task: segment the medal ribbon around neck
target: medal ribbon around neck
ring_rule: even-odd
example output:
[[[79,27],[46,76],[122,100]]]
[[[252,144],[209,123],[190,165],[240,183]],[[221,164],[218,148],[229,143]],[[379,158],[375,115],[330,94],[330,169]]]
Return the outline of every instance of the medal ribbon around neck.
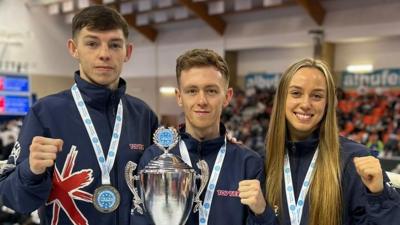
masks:
[[[72,94],[76,105],[79,111],[80,115],[88,133],[100,167],[102,175],[102,184],[104,185],[111,184],[110,177],[110,172],[112,168],[117,154],[122,125],[123,115],[123,109],[122,102],[120,99],[118,106],[112,137],[109,148],[108,154],[106,159],[105,159],[102,147],[94,126],[91,118],[76,83],[71,88]]]
[[[292,225],[299,225],[301,221],[304,203],[305,203],[305,199],[309,189],[315,171],[316,161],[318,155],[319,147],[315,152],[309,167],[301,189],[298,199],[297,204],[295,198],[290,165],[289,156],[287,152],[286,152],[284,160],[284,176],[286,196],[289,211],[290,219]]]
[[[211,207],[211,205],[215,190],[217,184],[224,160],[226,153],[226,139],[225,137],[224,143],[221,147],[218,153],[208,185],[204,200],[204,203],[202,207],[200,207],[199,214],[199,224],[202,225],[207,225],[208,223],[208,219]],[[185,163],[192,167],[191,161],[189,155],[186,145],[183,140],[181,140],[179,145],[181,157]]]

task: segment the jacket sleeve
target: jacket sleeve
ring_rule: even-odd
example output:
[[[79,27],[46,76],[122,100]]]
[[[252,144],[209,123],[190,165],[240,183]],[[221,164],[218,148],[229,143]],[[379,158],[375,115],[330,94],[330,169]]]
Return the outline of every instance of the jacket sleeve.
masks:
[[[250,212],[249,213],[246,224],[249,225],[278,225],[278,221],[276,216],[275,215],[273,210],[267,204],[267,206],[264,212],[260,215],[254,215],[254,213]]]
[[[152,131],[152,135],[153,135],[159,126],[159,124],[157,116],[153,113],[152,128],[151,133]]]
[[[344,175],[348,177],[347,181],[350,185],[343,187],[349,189],[343,191],[348,192],[348,196],[351,196],[348,202],[343,204],[348,204],[348,223],[354,225],[379,225],[377,224],[393,225],[398,224],[398,215],[400,215],[400,195],[395,189],[387,184],[388,179],[385,173],[383,174],[385,182],[384,189],[382,193],[378,195],[370,193],[366,186],[365,187],[356,171],[353,163],[349,162]]]
[[[150,120],[151,128],[150,143],[151,143],[150,146],[153,144],[153,135],[159,126],[158,119],[156,115],[152,110],[151,113]]]
[[[398,224],[398,215],[400,215],[400,195],[395,188],[391,186],[389,182],[385,182],[384,188],[383,192],[379,195],[374,195],[368,192],[367,188],[363,188],[366,193],[368,203],[366,207],[369,216],[369,220],[374,224],[383,224],[392,225]],[[385,181],[389,181],[387,177],[385,177]],[[384,177],[386,174],[384,172]]]
[[[44,136],[46,132],[32,109],[31,109],[24,121],[20,134],[7,163],[7,168],[0,172],[0,199],[4,205],[21,213],[28,213],[33,211],[44,205],[47,199],[51,189],[51,172],[47,171],[41,175],[36,175],[31,172],[29,164],[29,147],[34,136]]]
[[[272,208],[267,205],[267,206],[264,212],[260,215],[255,215],[247,206],[248,210],[248,216],[246,221],[246,225],[274,225],[278,224],[278,221]],[[260,157],[256,157],[251,160],[248,161],[247,165],[245,165],[248,169],[249,173],[246,174],[248,180],[249,179],[257,179],[260,181],[261,187],[262,187],[264,196],[265,196],[265,178],[264,165],[263,161]]]

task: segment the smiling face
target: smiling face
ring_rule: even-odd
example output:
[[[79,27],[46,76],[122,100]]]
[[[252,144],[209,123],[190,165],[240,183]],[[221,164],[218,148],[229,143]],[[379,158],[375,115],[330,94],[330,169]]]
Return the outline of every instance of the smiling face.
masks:
[[[179,83],[179,89],[176,90],[176,96],[178,104],[183,109],[185,116],[186,131],[198,140],[203,139],[211,139],[219,136],[219,126],[222,109],[228,105],[232,97],[233,92],[231,88],[226,88],[227,84],[221,73],[212,66],[208,66],[204,67],[194,67],[187,70],[182,70]]]
[[[324,115],[327,102],[327,90],[325,77],[319,69],[305,67],[298,70],[293,76],[289,84],[286,103],[285,113],[290,137],[292,141],[304,140],[315,130],[317,129]]]
[[[68,47],[72,56],[79,60],[81,78],[91,83],[106,87],[114,91],[118,86],[119,77],[122,70],[123,63],[129,60],[133,48],[131,44],[127,44],[122,29],[117,29],[102,31],[98,31],[88,30],[86,26],[77,34],[75,38],[68,41]]]

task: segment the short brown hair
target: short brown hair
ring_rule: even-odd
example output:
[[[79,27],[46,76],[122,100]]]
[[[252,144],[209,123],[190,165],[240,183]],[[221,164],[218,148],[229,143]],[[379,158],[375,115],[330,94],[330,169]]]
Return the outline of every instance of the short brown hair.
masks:
[[[195,67],[203,67],[212,66],[216,68],[223,76],[226,81],[228,87],[230,78],[229,71],[226,61],[217,53],[215,51],[208,49],[193,49],[186,52],[177,58],[176,65],[176,75],[178,86],[180,85],[180,81],[181,71],[188,70]]]
[[[125,19],[115,10],[109,7],[102,5],[95,5],[87,7],[74,16],[72,23],[72,37],[75,38],[77,34],[81,30],[86,26],[89,30],[108,31],[106,30],[120,29],[122,30],[125,38],[128,39],[129,33],[128,25]]]

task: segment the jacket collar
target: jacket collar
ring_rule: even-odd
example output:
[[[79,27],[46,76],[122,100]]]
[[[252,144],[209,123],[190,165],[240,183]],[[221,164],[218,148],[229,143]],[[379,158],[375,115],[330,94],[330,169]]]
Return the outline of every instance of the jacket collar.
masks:
[[[224,144],[226,131],[225,127],[221,122],[220,124],[220,136],[214,139],[212,139],[204,141],[199,141],[194,138],[188,133],[187,133],[185,129],[185,125],[181,125],[179,129],[179,133],[181,137],[182,140],[184,141],[189,152],[195,153],[201,155],[199,156],[204,156],[209,154],[211,153],[218,152],[222,145]]]
[[[311,134],[307,139],[300,141],[296,141],[296,142],[288,140],[288,135],[286,135],[286,145],[289,152],[289,153],[296,154],[304,154],[315,151],[319,143],[319,129],[318,129]]]
[[[110,104],[118,104],[119,99],[125,94],[126,86],[126,82],[121,77],[119,81],[118,89],[113,91],[105,87],[90,83],[84,80],[80,76],[80,71],[76,71],[74,77],[75,82],[77,85],[86,104],[96,108],[106,108]]]

